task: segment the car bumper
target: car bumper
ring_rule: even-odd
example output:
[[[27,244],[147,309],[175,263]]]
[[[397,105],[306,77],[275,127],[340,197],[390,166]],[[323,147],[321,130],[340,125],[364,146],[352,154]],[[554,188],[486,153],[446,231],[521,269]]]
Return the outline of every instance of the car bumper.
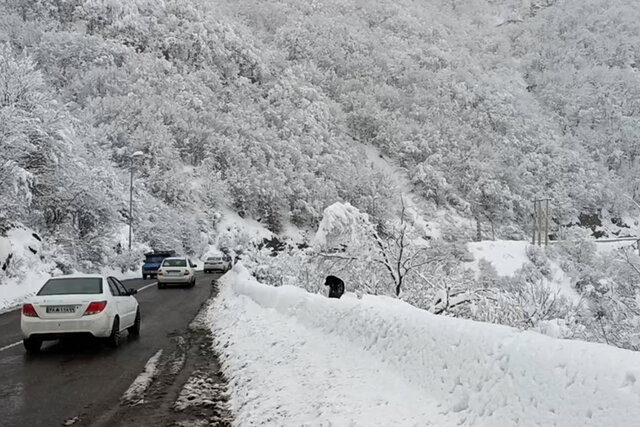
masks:
[[[108,337],[111,333],[112,323],[108,313],[100,313],[93,315],[75,319],[46,319],[31,317],[21,316],[21,330],[23,338],[28,338],[32,336],[41,336],[45,339],[55,339],[66,334],[80,334],[85,333],[90,334],[96,337]]]
[[[191,275],[186,276],[182,275],[171,276],[167,275],[161,275],[157,277],[158,283],[163,284],[187,284],[193,282],[193,276]]]
[[[214,264],[216,265],[210,264],[205,264],[203,270],[209,270],[224,271],[228,270],[228,266],[219,264]]]

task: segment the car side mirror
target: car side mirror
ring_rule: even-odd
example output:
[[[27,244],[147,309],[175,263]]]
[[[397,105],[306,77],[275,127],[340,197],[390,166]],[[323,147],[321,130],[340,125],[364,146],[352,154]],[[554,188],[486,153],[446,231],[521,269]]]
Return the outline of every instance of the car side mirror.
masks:
[[[137,294],[137,290],[136,289],[130,288],[128,291],[129,296],[130,295],[134,295]]]

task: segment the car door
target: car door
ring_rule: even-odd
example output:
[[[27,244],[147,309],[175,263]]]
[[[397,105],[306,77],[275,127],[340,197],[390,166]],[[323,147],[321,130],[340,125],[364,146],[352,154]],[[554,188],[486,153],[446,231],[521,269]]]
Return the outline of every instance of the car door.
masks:
[[[108,277],[107,282],[110,292],[113,297],[112,300],[115,304],[116,308],[116,312],[120,319],[120,326],[122,329],[123,323],[123,314],[125,309],[124,302],[121,297],[120,292],[112,277]]]
[[[113,281],[114,281],[123,298],[123,305],[126,315],[126,325],[132,325],[135,321],[135,316],[137,308],[137,302],[135,298],[130,295],[122,283],[117,279],[113,277]]]
[[[126,328],[129,324],[129,317],[127,303],[127,296],[122,294],[122,292],[117,285],[113,277],[108,277],[107,280],[111,293],[116,304],[116,310],[120,320],[120,329]]]

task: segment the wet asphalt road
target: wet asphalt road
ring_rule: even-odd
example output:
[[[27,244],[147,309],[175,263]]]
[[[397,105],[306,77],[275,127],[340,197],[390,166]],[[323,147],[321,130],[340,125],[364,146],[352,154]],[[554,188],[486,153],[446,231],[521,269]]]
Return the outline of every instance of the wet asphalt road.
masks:
[[[94,340],[63,343],[57,341],[45,342],[39,355],[27,355],[21,343],[20,326],[20,312],[16,311],[0,315],[0,349],[15,343],[21,344],[0,350],[0,426],[59,426],[76,417],[82,420],[94,419],[117,405],[122,395],[142,370],[147,360],[159,350],[171,345],[171,337],[185,332],[203,304],[212,294],[211,280],[220,276],[199,273],[196,286],[192,288],[170,288],[158,290],[156,286],[147,287],[136,295],[140,305],[142,317],[141,332],[139,339],[130,338],[125,334],[120,347],[113,350]],[[123,282],[127,288],[139,289],[156,281],[137,279]]]

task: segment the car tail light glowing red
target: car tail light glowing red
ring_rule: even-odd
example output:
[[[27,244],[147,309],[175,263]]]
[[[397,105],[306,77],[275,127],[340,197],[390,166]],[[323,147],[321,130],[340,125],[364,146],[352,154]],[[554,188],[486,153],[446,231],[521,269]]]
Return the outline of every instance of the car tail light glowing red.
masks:
[[[22,310],[22,314],[28,317],[39,317],[32,304],[24,304]]]
[[[107,301],[100,301],[96,302],[91,302],[87,308],[84,314],[84,315],[88,315],[97,314],[103,311],[107,305]]]

